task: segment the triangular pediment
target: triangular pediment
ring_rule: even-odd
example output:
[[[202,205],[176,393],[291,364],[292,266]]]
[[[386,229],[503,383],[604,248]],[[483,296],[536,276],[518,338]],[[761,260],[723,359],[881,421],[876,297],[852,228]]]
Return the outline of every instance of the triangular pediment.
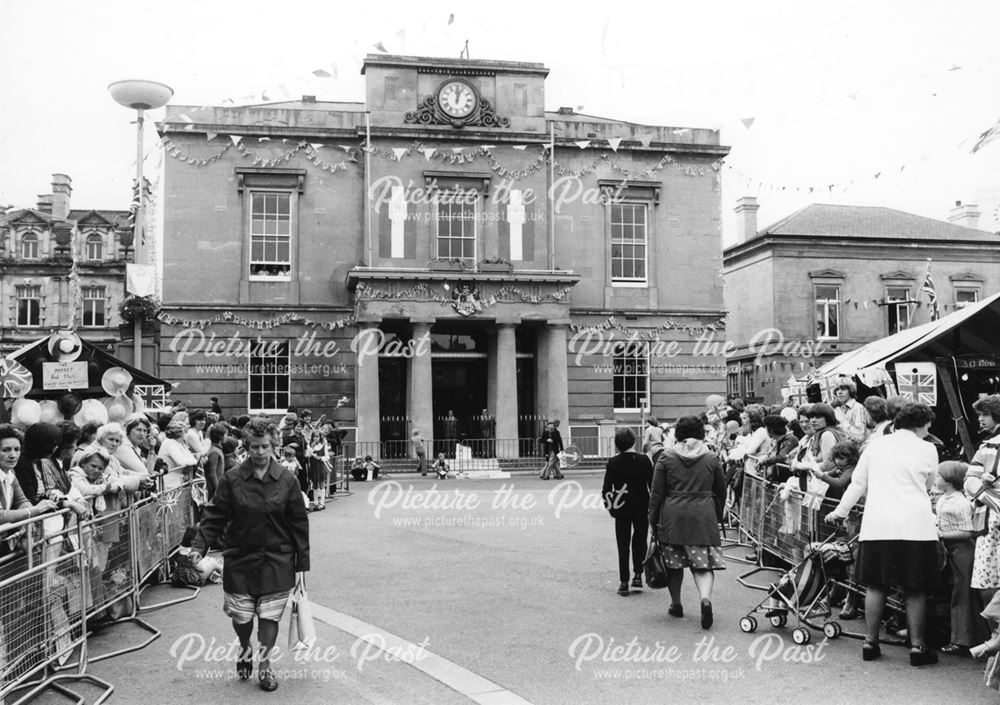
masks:
[[[88,226],[101,226],[106,227],[114,224],[96,210],[91,210],[90,212],[86,213],[81,216],[76,218],[77,223],[79,227]]]
[[[44,214],[28,209],[20,209],[7,214],[4,219],[4,224],[9,225],[16,225],[25,227],[42,226],[48,226],[53,220]]]
[[[916,277],[911,273],[903,270],[896,270],[891,272],[881,274],[880,277],[883,280],[897,280],[901,279],[906,280],[915,280]]]
[[[811,278],[844,279],[846,279],[846,272],[829,268],[825,268],[820,270],[810,271],[808,276]]]
[[[986,278],[976,273],[970,271],[966,271],[958,274],[950,275],[948,279],[952,282],[971,282],[984,283]]]

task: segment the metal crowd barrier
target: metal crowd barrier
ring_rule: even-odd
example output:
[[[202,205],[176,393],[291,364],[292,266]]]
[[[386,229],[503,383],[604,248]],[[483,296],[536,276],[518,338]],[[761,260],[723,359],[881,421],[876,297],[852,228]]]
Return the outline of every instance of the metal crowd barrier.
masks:
[[[161,632],[140,618],[138,614],[195,598],[200,588],[182,597],[150,605],[139,604],[144,590],[169,574],[169,562],[192,519],[190,483],[135,502],[128,507],[80,522],[69,509],[18,522],[0,525],[0,538],[14,552],[0,559],[0,703],[22,703],[37,696],[49,687],[81,703],[85,700],[64,685],[84,680],[104,690],[95,702],[103,702],[111,693],[114,686],[85,672],[91,663],[141,649],[159,638]],[[142,642],[96,656],[89,652],[88,642],[97,623],[106,627],[130,622],[149,634]]]

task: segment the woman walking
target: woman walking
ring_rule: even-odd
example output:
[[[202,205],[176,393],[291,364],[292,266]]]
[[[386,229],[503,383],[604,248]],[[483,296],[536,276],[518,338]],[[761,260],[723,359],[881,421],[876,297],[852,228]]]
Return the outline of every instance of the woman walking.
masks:
[[[930,408],[922,404],[909,404],[895,417],[895,433],[874,439],[861,456],[848,487],[836,509],[826,516],[827,521],[843,520],[861,497],[866,497],[859,537],[860,553],[859,582],[867,586],[865,609],[867,633],[862,650],[862,660],[871,661],[880,657],[879,636],[887,589],[901,585],[906,593],[906,609],[911,643],[910,662],[913,667],[936,663],[939,656],[927,647],[925,639],[927,592],[938,571],[937,543],[938,539],[929,493],[935,480],[938,466],[937,453],[933,445],[924,440],[935,417]]]
[[[722,466],[718,458],[704,442],[704,424],[698,416],[685,416],[678,420],[675,431],[676,443],[662,453],[655,467],[649,505],[649,524],[661,546],[668,571],[668,588],[672,603],[667,613],[676,617],[684,616],[680,596],[684,568],[690,568],[701,599],[701,627],[709,630],[713,622],[711,597],[715,570],[725,569],[725,560],[720,548],[721,540],[718,524],[722,521],[726,495],[726,485]]]
[[[607,461],[602,491],[605,505],[615,522],[620,584],[618,590],[619,595],[626,596],[630,594],[629,583],[629,549],[631,544],[633,572],[632,587],[642,588],[641,570],[646,551],[647,513],[649,505],[649,488],[653,472],[652,464],[647,456],[633,451],[636,438],[631,428],[623,427],[616,430],[614,442],[619,453]]]
[[[203,556],[225,530],[223,587],[225,592],[224,611],[231,619],[241,647],[236,673],[244,680],[250,678],[253,668],[253,654],[250,643],[254,617],[258,619],[258,636],[260,647],[258,671],[260,686],[265,691],[274,691],[279,685],[270,663],[270,656],[278,635],[279,623],[290,594],[300,578],[295,574],[309,571],[309,526],[307,512],[297,478],[274,459],[274,449],[279,440],[275,424],[262,419],[253,419],[244,429],[244,439],[250,457],[235,470],[224,475],[210,504],[206,505],[201,523],[201,533],[195,543],[195,550]]]

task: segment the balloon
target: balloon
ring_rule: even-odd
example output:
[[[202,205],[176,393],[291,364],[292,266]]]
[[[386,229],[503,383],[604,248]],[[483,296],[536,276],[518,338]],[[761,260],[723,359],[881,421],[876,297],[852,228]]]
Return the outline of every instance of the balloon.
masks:
[[[123,394],[119,394],[111,398],[102,400],[103,405],[107,411],[107,415],[111,422],[120,422],[134,411],[134,403]]]
[[[40,404],[36,401],[22,398],[15,401],[11,409],[11,421],[16,425],[25,428],[31,426],[40,421],[41,411]]]
[[[40,403],[40,421],[44,423],[57,424],[65,419],[59,408],[57,402],[52,400],[45,400]]]

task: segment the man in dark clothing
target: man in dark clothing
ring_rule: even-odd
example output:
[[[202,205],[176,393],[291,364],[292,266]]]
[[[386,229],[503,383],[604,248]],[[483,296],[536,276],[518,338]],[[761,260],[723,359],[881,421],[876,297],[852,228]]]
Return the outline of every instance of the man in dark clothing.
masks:
[[[652,482],[653,466],[648,456],[633,451],[636,439],[634,432],[625,426],[616,430],[614,441],[618,454],[608,460],[602,490],[605,506],[615,521],[620,583],[617,594],[624,596],[629,595],[629,552],[630,544],[633,572],[632,587],[642,588],[642,565],[646,552],[646,536],[648,532],[647,514],[649,503],[649,488]]]
[[[541,472],[541,479],[546,480],[553,476],[557,479],[561,479],[564,477],[560,471],[558,455],[563,449],[562,439],[553,421],[548,421],[539,441],[543,452],[546,458],[546,463]]]

